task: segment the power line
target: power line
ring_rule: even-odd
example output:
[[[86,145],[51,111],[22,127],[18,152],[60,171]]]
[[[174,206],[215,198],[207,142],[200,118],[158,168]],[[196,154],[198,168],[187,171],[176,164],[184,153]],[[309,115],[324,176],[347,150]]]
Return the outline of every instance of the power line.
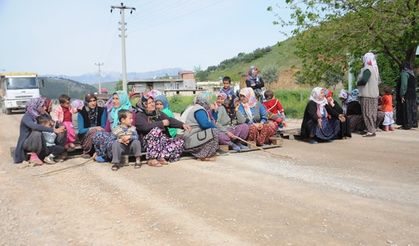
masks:
[[[125,10],[130,10],[130,14],[132,14],[136,9],[133,7],[127,7],[122,2],[120,6],[111,6],[111,13],[112,13],[114,9],[119,9],[121,18],[120,23],[119,21],[120,26],[119,30],[121,31],[120,38],[121,36],[122,62],[122,79],[123,91],[127,92],[127,80],[126,59],[126,55],[125,40],[126,36],[125,33],[126,29],[125,14]]]

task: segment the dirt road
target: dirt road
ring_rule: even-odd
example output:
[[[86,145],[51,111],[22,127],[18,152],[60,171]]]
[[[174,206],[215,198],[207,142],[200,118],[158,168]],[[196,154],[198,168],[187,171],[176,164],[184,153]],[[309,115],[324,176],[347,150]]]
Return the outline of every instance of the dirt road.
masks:
[[[128,166],[112,173],[109,165],[94,163],[60,172],[42,175],[47,172],[82,163],[84,159],[74,159],[52,166],[21,168],[21,165],[13,165],[9,153],[9,147],[15,146],[21,114],[9,115],[0,115],[1,160],[0,169],[0,245],[11,245],[338,245],[419,245],[419,131],[415,130],[388,133],[380,132],[376,138],[365,139],[356,134],[352,139],[325,144],[311,145],[302,142],[285,140],[284,147],[270,151],[292,157],[292,159],[282,159],[263,152],[253,152],[220,156],[216,162],[200,162],[193,160],[186,160],[161,168],[152,168],[145,166],[138,170]]]

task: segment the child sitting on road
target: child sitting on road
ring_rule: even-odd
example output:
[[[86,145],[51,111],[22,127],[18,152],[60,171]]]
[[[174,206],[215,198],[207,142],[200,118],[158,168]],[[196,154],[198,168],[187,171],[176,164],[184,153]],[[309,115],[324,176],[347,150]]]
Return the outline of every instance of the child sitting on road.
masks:
[[[56,145],[55,141],[57,137],[57,134],[53,132],[42,132],[43,139],[45,143],[46,147],[46,152],[47,156],[45,157],[43,161],[47,164],[55,164],[57,160],[58,161],[62,161],[62,158],[56,158],[65,152],[64,147],[59,145]],[[37,122],[37,123],[46,127],[53,127],[53,124],[50,119],[44,116],[40,116],[36,118]]]
[[[76,139],[75,131],[73,125],[72,121],[72,116],[73,112],[71,108],[70,103],[71,98],[67,95],[63,94],[58,98],[60,105],[59,105],[55,108],[51,114],[53,120],[65,126],[67,133],[67,140],[65,145],[64,146],[67,151],[73,151],[75,147],[74,143]]]
[[[113,142],[112,147],[112,170],[117,171],[121,166],[121,160],[122,154],[129,155],[132,151],[136,159],[134,167],[137,168],[141,167],[140,156],[141,158],[141,145],[136,128],[132,126],[133,118],[133,114],[128,110],[123,109],[118,112],[118,116],[119,124],[111,132],[116,136],[117,140]]]
[[[267,110],[268,114],[268,119],[273,121],[277,123],[279,128],[286,127],[284,110],[279,100],[274,97],[273,91],[269,90],[266,90],[264,94],[266,101],[264,102],[263,103]]]
[[[393,102],[392,94],[392,90],[390,87],[386,86],[384,89],[384,91],[385,95],[381,97],[381,101],[382,105],[381,106],[382,110],[384,113],[385,114],[383,123],[382,123],[384,127],[384,131],[394,131],[392,124],[394,124],[393,111],[393,105],[392,100]]]

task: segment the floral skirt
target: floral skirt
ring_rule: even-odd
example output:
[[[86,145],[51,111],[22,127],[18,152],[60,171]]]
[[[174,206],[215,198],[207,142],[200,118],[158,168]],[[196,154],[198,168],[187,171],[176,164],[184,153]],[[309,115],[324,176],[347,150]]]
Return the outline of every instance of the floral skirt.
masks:
[[[178,161],[184,149],[184,140],[180,138],[170,138],[163,133],[161,129],[156,127],[151,130],[144,138],[145,145],[146,149],[146,159],[157,159],[159,160],[164,159],[170,162]]]
[[[81,144],[83,151],[83,153],[87,153],[91,152],[91,151],[93,147],[93,139],[97,132],[103,131],[105,130],[99,130],[94,128],[90,128],[86,134],[85,134],[81,140]]]
[[[97,131],[93,137],[93,144],[96,152],[98,156],[101,156],[110,160],[112,159],[112,145],[115,140],[116,140],[116,136],[109,132],[101,131]]]
[[[277,124],[273,122],[269,122],[265,124],[263,124],[263,128],[260,130],[257,129],[255,125],[250,125],[249,130],[248,140],[257,142],[255,143],[260,146],[264,144],[268,144],[270,142],[269,138],[275,135],[277,130]]]

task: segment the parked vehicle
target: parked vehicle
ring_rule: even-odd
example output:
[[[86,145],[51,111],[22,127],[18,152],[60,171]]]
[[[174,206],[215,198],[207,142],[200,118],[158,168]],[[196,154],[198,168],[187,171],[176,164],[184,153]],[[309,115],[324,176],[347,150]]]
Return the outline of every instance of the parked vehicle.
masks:
[[[23,109],[26,107],[26,103],[31,99],[40,97],[40,85],[38,79],[37,73],[19,72],[15,72],[13,73],[0,73],[0,106],[3,112],[3,113],[10,114],[14,110]]]

